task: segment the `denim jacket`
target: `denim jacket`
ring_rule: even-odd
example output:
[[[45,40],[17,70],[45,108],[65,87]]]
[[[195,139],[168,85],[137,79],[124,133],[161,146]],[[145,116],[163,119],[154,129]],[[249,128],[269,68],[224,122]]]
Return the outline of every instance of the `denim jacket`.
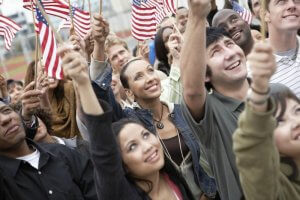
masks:
[[[193,166],[194,176],[195,181],[207,197],[215,197],[216,193],[216,184],[214,179],[207,175],[207,174],[199,163],[200,153],[200,142],[197,142],[197,139],[192,132],[185,120],[182,114],[181,110],[181,106],[178,104],[172,104],[170,103],[168,104],[170,112],[169,117],[170,119],[182,135],[185,143],[188,147],[191,153]],[[137,119],[142,122],[149,131],[156,133],[156,129],[154,123],[152,114],[150,110],[141,108],[138,105],[133,108],[128,108],[122,109],[120,105],[116,101],[113,94],[112,90],[110,86],[111,80],[111,76],[112,72],[111,68],[106,68],[104,72],[94,81],[93,87],[98,98],[105,100],[113,107],[114,113],[114,120],[116,121],[124,117],[128,118],[128,117]]]

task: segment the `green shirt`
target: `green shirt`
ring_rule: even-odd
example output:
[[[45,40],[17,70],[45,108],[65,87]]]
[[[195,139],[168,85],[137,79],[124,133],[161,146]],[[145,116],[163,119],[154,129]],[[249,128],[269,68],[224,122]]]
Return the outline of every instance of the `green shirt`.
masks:
[[[193,131],[197,136],[202,144],[201,146],[206,154],[209,163],[212,168],[212,173],[216,180],[221,199],[230,200],[241,200],[242,194],[237,169],[235,163],[235,158],[232,149],[232,134],[237,127],[238,116],[244,108],[244,102],[224,96],[215,91],[211,94],[207,94],[206,98],[204,118],[200,122],[196,122],[191,115],[186,105],[183,100],[183,114]]]
[[[241,115],[239,121],[239,126],[234,135],[233,140],[234,150],[236,157],[237,166],[239,171],[242,186],[246,200],[278,200],[296,200],[300,199],[300,180],[299,176],[293,181],[289,180],[288,176],[291,171],[291,166],[286,164],[280,163],[279,153],[275,145],[273,138],[273,132],[276,126],[276,122],[272,115],[276,106],[272,102],[270,111],[262,113],[253,111],[249,105],[247,105],[245,110]]]

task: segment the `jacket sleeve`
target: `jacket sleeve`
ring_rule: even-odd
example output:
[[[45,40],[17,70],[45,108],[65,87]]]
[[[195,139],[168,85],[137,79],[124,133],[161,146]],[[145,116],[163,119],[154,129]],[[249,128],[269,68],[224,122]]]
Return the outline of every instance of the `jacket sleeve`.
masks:
[[[278,199],[278,192],[280,189],[279,185],[280,173],[280,168],[279,153],[275,146],[273,139],[273,134],[276,124],[275,120],[272,116],[275,107],[273,101],[269,101],[271,109],[263,113],[255,112],[247,103],[246,108],[239,118],[238,128],[233,135],[233,146],[236,157],[236,161],[239,172],[241,183],[244,193],[246,199],[252,200]]]
[[[95,167],[94,171],[95,177],[96,187],[98,198],[103,200],[120,199],[130,199],[128,195],[131,195],[135,192],[131,191],[134,189],[130,185],[125,176],[122,165],[122,160],[118,145],[115,137],[112,131],[111,124],[112,126],[112,110],[108,104],[103,101],[100,101],[101,105],[104,110],[104,114],[97,116],[88,115],[84,114],[85,119],[87,128],[90,135],[90,149],[91,157]]]

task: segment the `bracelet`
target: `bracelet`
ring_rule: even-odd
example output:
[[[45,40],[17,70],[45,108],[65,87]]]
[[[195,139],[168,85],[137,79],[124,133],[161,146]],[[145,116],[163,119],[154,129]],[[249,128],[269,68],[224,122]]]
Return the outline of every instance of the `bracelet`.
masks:
[[[270,87],[267,88],[269,89],[265,92],[262,92],[258,91],[252,87],[251,86],[252,91],[257,94],[262,95],[268,95],[270,92]]]
[[[253,99],[249,97],[248,96],[247,101],[249,101],[254,104],[257,105],[262,105],[268,101],[269,97],[268,95],[268,97],[262,100],[253,100]]]

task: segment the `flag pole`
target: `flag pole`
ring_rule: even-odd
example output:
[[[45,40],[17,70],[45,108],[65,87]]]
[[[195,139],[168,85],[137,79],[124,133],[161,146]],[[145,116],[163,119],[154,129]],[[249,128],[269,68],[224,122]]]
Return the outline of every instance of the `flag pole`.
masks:
[[[266,8],[266,2],[265,0],[261,0],[262,6],[260,11],[261,25],[261,31],[262,39],[264,42],[266,35],[266,23],[264,19],[265,18]]]
[[[34,73],[35,71],[34,76],[34,84],[35,82],[34,86],[36,89],[37,85],[37,79],[38,69],[37,71],[39,56],[39,38],[37,33],[35,30],[35,60]],[[35,17],[33,7],[33,0],[31,0],[31,8],[33,20],[33,24],[35,24]]]
[[[44,10],[39,1],[36,1],[37,3],[38,8],[41,12],[42,14],[45,18],[51,28],[52,29],[56,39],[58,40],[58,44],[59,42],[60,44],[64,42],[63,41],[61,37],[57,32],[53,25],[49,19],[48,15],[46,14]]]
[[[102,0],[100,0],[100,9],[99,7],[100,11],[100,15],[102,15],[102,2],[103,4]]]
[[[88,0],[88,6],[90,17],[91,22],[92,22],[92,18],[91,5],[90,0]]]
[[[70,31],[70,35],[77,35],[75,33],[74,26],[73,15],[72,11],[71,0],[68,0],[69,8],[69,12],[71,23]]]

